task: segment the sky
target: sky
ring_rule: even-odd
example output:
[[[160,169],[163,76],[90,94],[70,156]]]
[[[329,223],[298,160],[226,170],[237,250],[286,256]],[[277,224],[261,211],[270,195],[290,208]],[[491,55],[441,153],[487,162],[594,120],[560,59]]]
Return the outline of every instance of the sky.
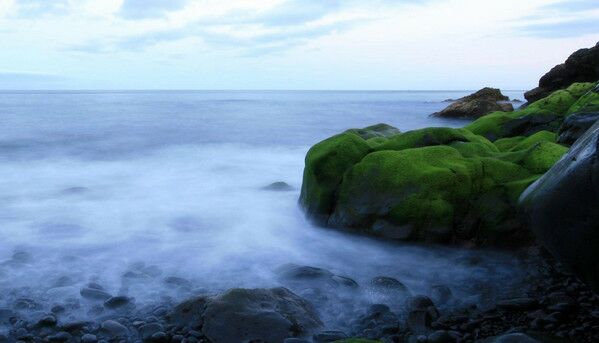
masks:
[[[423,90],[472,90],[487,86],[516,90],[534,88],[540,77],[553,66],[563,62],[574,50],[595,45],[599,40],[599,1],[594,0],[231,0],[0,0],[0,89],[240,89]]]

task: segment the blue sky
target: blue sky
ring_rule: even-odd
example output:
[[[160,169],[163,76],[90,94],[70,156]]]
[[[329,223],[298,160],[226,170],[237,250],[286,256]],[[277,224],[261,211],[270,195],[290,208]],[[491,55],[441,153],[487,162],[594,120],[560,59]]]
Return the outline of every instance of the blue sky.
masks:
[[[595,0],[414,0],[155,0],[0,0],[0,88],[5,89],[476,89],[487,85],[510,89],[528,89],[534,86],[542,74],[577,49],[594,45],[599,39],[599,3]]]

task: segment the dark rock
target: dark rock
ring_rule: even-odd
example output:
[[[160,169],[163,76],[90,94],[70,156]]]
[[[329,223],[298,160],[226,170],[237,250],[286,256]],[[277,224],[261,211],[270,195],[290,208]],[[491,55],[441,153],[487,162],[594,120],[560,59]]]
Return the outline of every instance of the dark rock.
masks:
[[[13,311],[7,308],[0,308],[0,324],[7,324],[10,322],[10,318],[14,316],[15,314]]]
[[[69,333],[62,331],[52,335],[51,335],[47,337],[48,341],[53,342],[65,342],[69,341],[72,337]]]
[[[587,131],[599,118],[599,112],[592,112],[588,113],[579,113],[573,114],[567,117],[564,121],[559,129],[558,143],[564,144],[571,145]]]
[[[164,331],[164,327],[160,324],[156,323],[152,323],[141,326],[139,329],[140,337],[144,342],[152,341],[152,337],[155,333],[162,332]]]
[[[520,333],[509,333],[511,334],[506,334],[492,338],[492,339],[488,340],[489,343],[540,343],[540,342],[524,334]]]
[[[530,136],[536,133],[544,130],[553,132],[557,131],[562,123],[563,118],[555,114],[546,114],[540,115],[533,114],[529,115],[526,115],[506,122],[501,125],[501,133],[492,137],[487,137],[493,140],[506,137],[525,136]]]
[[[100,289],[85,287],[80,290],[80,293],[82,297],[87,299],[94,300],[103,301],[108,300],[112,296],[108,293]]]
[[[524,311],[529,310],[536,309],[539,305],[537,300],[532,298],[515,298],[513,299],[505,300],[497,302],[497,307],[501,309],[515,311]]]
[[[174,286],[190,288],[192,287],[192,283],[190,281],[183,278],[174,276],[169,276],[171,277],[167,277],[163,280],[165,284],[170,285],[174,285]]]
[[[508,112],[513,110],[512,104],[508,103],[509,98],[501,94],[500,90],[498,89],[486,87],[474,93],[459,99],[451,104],[443,110],[432,114],[434,116],[456,118],[478,118],[491,112],[498,111]]]
[[[408,299],[407,304],[408,313],[407,322],[408,327],[412,333],[419,335],[428,333],[431,329],[432,322],[439,318],[439,314],[434,304],[431,299],[425,296],[415,296]]]
[[[185,327],[199,326],[203,323],[203,319],[202,319],[208,300],[206,297],[196,297],[185,301],[176,306],[167,316],[167,320],[171,323],[177,325]]]
[[[599,80],[599,41],[594,47],[586,49],[581,49],[571,54],[565,62],[554,67],[540,79],[538,87],[525,93],[524,95],[528,102],[533,102],[547,96],[552,92],[566,87],[575,82],[593,82]]]
[[[394,278],[390,277],[382,276],[377,276],[370,281],[371,286],[378,289],[385,290],[390,290],[403,292],[407,292],[408,290],[406,286],[398,280]]]
[[[305,340],[307,339],[297,338],[287,338],[282,342],[285,343],[311,343],[311,341]]]
[[[349,337],[343,332],[339,331],[324,331],[317,334],[313,335],[313,342],[316,343],[327,343],[345,339]]]
[[[155,332],[150,339],[150,342],[159,343],[165,343],[169,342],[167,334],[163,332]]]
[[[599,287],[599,274],[596,263],[599,259],[599,231],[596,226],[599,221],[599,173],[599,123],[595,123],[547,173],[525,190],[520,198],[520,202],[525,210],[529,221],[529,225],[541,242],[550,251],[563,263],[571,268],[586,282],[597,291]]]
[[[52,315],[48,315],[46,316],[45,316],[41,319],[38,321],[38,325],[41,326],[55,326],[57,322],[56,317],[55,317]]]
[[[294,189],[293,187],[286,183],[281,181],[277,181],[279,182],[270,183],[272,184],[262,187],[263,190],[276,191],[290,191]]]
[[[105,320],[101,325],[101,331],[106,334],[112,337],[116,337],[123,338],[128,336],[129,334],[129,330],[125,326],[118,322],[114,320]]]
[[[81,342],[84,343],[96,343],[98,340],[96,336],[92,334],[84,334],[81,338]]]
[[[131,304],[133,300],[134,299],[126,296],[116,296],[108,299],[104,302],[104,307],[111,309],[113,309],[125,306]]]
[[[287,284],[296,286],[299,284],[309,285],[315,287],[340,287],[355,288],[359,286],[354,280],[348,277],[336,275],[326,269],[309,266],[303,266],[292,264],[287,264],[279,267],[276,271],[281,281],[285,282]]]
[[[434,302],[434,303],[442,305],[448,303],[452,296],[452,292],[451,290],[448,286],[444,285],[436,285],[432,287],[431,294],[431,298]]]
[[[306,301],[284,288],[273,288],[271,289],[233,289],[209,301],[204,312],[204,324],[202,328],[203,333],[210,341],[222,343],[232,343],[247,340],[261,340],[271,342],[280,342],[289,337],[304,336],[323,326],[312,306]]]
[[[434,332],[428,336],[428,343],[452,343],[456,342],[456,339],[446,331],[444,330],[439,330]]]

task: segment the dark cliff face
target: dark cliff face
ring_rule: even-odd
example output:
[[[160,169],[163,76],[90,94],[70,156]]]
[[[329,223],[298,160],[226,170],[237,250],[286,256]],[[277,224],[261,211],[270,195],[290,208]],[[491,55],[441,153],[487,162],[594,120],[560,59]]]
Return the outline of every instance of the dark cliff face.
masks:
[[[533,102],[547,96],[554,91],[567,86],[575,82],[591,82],[599,80],[599,41],[594,47],[581,49],[569,56],[565,62],[554,67],[540,79],[538,87],[525,93],[525,97],[528,102]]]

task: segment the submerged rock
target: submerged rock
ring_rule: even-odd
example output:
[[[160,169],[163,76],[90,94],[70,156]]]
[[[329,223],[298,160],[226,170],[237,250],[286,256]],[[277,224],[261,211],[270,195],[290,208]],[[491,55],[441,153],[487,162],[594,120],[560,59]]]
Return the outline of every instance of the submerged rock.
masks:
[[[498,111],[502,111],[506,112],[513,111],[513,106],[508,102],[509,98],[501,94],[500,90],[498,89],[486,87],[474,93],[459,99],[454,102],[446,108],[439,112],[433,113],[432,116],[458,118],[478,118],[491,112]]]
[[[276,191],[290,191],[294,189],[294,188],[285,182],[279,181],[266,186],[262,187],[263,190]]]
[[[284,288],[273,288],[271,289],[232,289],[212,299],[208,303],[204,312],[204,322],[202,330],[205,336],[212,342],[227,343],[234,343],[243,341],[258,340],[269,342],[281,342],[290,337],[298,337],[305,336],[322,327],[322,323],[312,306],[306,301]]]
[[[593,82],[599,79],[599,41],[594,47],[581,49],[569,56],[565,63],[557,65],[544,75],[539,81],[538,87],[525,93],[525,97],[530,103],[547,96],[552,92],[559,89],[564,88],[575,82]]]
[[[599,273],[596,265],[599,260],[599,231],[597,225],[599,221],[599,164],[599,123],[595,123],[571,148],[569,152],[544,175],[526,190],[520,200],[526,210],[531,228],[543,244],[561,261],[572,268],[580,277],[591,285],[595,290],[599,290]]]

